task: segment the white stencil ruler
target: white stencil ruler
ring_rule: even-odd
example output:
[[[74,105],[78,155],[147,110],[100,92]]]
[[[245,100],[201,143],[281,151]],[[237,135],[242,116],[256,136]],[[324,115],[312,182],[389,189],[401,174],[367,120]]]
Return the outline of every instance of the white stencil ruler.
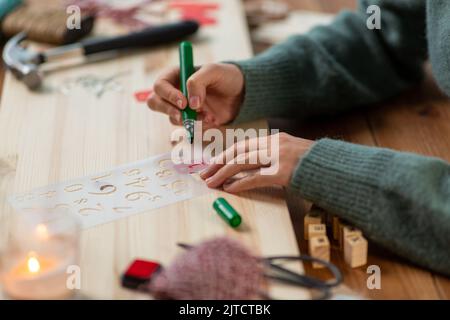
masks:
[[[188,174],[180,174],[175,168],[168,153],[137,162],[120,166],[108,171],[80,178],[35,189],[29,192],[13,196],[9,199],[12,206],[18,210],[41,208],[55,209],[59,207],[68,208],[80,216],[83,228],[87,228],[113,221],[130,215],[162,207],[207,193],[209,190],[203,182]]]

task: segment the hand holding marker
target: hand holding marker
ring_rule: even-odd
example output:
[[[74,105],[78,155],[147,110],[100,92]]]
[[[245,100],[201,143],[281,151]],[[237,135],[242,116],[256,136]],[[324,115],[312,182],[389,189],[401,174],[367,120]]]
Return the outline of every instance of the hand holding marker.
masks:
[[[179,47],[180,67],[180,88],[184,96],[187,98],[188,104],[185,109],[181,110],[182,114],[183,125],[187,132],[187,137],[192,145],[194,138],[194,125],[197,118],[197,112],[193,110],[189,107],[189,97],[187,87],[187,81],[194,72],[194,70],[192,43],[186,41],[181,43]]]
[[[181,43],[179,47],[180,65],[180,85],[183,95],[187,98],[188,104],[185,109],[182,110],[182,116],[183,124],[187,132],[188,138],[191,144],[193,143],[194,135],[194,125],[197,117],[197,113],[189,107],[189,99],[187,87],[187,81],[191,75],[195,72],[193,61],[193,52],[191,42],[186,41]],[[241,224],[241,217],[229,203],[224,198],[218,198],[212,205],[217,212],[231,227],[236,228]]]

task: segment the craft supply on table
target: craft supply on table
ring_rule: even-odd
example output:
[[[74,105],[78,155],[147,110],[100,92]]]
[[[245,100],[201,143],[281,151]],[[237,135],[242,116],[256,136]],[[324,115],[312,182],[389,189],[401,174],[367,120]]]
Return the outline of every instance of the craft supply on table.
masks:
[[[68,282],[68,274],[74,271],[69,268],[78,265],[79,235],[80,226],[77,217],[67,210],[63,209],[45,210],[38,209],[21,211],[15,217],[7,248],[1,255],[2,276],[3,288],[9,298],[22,299],[60,299],[69,297],[76,291],[70,290],[78,286],[76,276],[73,282]]]
[[[158,0],[142,0],[134,4],[122,7],[122,6],[113,5],[101,0],[67,0],[67,6],[71,5],[75,5],[79,7],[81,11],[100,18],[108,18],[118,24],[127,26],[134,29],[146,27],[151,25],[147,20],[141,19],[140,15],[148,5]]]
[[[188,1],[183,0],[181,1],[169,1],[169,8],[177,10],[180,12],[180,18],[183,20],[193,20],[197,21],[201,25],[216,25],[217,21],[213,14],[220,6],[216,3],[212,2],[208,3],[204,2]]]
[[[1,33],[7,38],[12,37],[22,32],[26,32],[28,39],[39,42],[57,45],[67,44],[75,42],[89,34],[93,29],[95,20],[94,16],[90,15],[81,14],[79,24],[76,28],[68,28],[67,22],[69,17],[64,7],[43,5],[39,4],[22,4],[17,6],[2,19],[0,13],[1,27]],[[5,0],[13,3],[16,1],[10,0]]]
[[[309,254],[313,257],[329,262],[330,260],[330,244],[328,239],[326,235],[319,235],[313,237],[309,239]],[[313,268],[322,268],[325,267],[321,264],[316,263],[312,263]]]
[[[214,210],[221,216],[223,220],[227,222],[232,228],[236,228],[240,226],[242,219],[238,212],[230,205],[228,201],[223,198],[220,197],[214,201],[213,206]]]
[[[8,41],[3,50],[3,59],[7,67],[13,72],[14,76],[26,84],[29,89],[34,90],[40,88],[43,78],[43,73],[41,68],[48,63],[62,62],[68,58],[72,59],[76,58],[85,59],[99,53],[109,52],[115,50],[135,48],[147,48],[179,40],[195,33],[199,27],[198,23],[191,21],[183,21],[149,28],[136,32],[125,35],[103,38],[97,38],[87,39],[70,45],[53,48],[42,52],[32,51],[23,47],[22,43],[26,38],[26,34],[19,34]]]
[[[330,258],[331,244],[329,238],[333,239],[337,244],[337,247],[340,251],[346,263],[352,268],[356,268],[367,264],[368,244],[367,240],[363,236],[362,231],[342,221],[334,215],[327,212],[314,204],[304,218],[304,233],[305,240],[309,240],[308,244],[309,254],[312,256],[328,261]],[[326,228],[322,221],[325,222],[330,232],[330,238],[328,236],[326,232]],[[323,267],[321,265],[313,263],[313,268]]]
[[[326,235],[326,225],[324,224],[309,224],[308,229],[308,238],[310,239],[314,237],[319,236]]]
[[[153,93],[153,89],[145,89],[147,90],[136,91],[134,94],[134,96],[137,102],[142,103],[146,102],[149,98],[152,93]]]
[[[319,290],[321,294],[320,298],[330,298],[330,289],[339,285],[342,281],[342,276],[339,270],[332,264],[305,255],[297,256],[277,256],[264,258],[256,257],[245,247],[238,242],[226,237],[220,237],[205,241],[196,246],[184,244],[178,245],[187,250],[176,257],[174,261],[150,280],[148,290],[156,299],[233,300],[264,298],[272,299],[267,292],[267,281],[278,281],[299,287],[305,287]],[[284,266],[287,261],[311,261],[324,264],[334,276],[333,280],[323,281],[297,273]]]
[[[188,101],[188,105],[181,111],[182,115],[183,125],[186,129],[188,141],[192,144],[194,140],[194,125],[197,118],[197,114],[195,110],[191,109],[189,106],[189,96],[187,86],[187,81],[195,71],[194,67],[193,56],[193,52],[192,45],[189,41],[185,41],[179,44],[179,49],[180,71],[180,90]]]
[[[322,217],[320,213],[318,212],[312,211],[308,213],[307,213],[305,217],[304,218],[304,239],[307,240],[308,240],[308,229],[310,224],[321,224],[322,222]]]
[[[122,77],[129,73],[127,72],[123,73],[114,74],[110,76],[100,76],[92,74],[88,74],[75,78],[71,79],[67,79],[59,88],[60,92],[66,95],[72,94],[76,94],[75,89],[79,88],[93,95],[98,99],[102,97],[105,93],[110,92],[118,92],[122,91],[123,87],[118,78]]]
[[[140,259],[136,259],[129,265],[127,269],[122,276],[121,281],[122,286],[129,289],[138,290],[145,290],[152,278],[156,276],[162,269],[161,265],[159,263],[152,261],[148,261]]]
[[[194,163],[192,164],[178,164],[174,165],[175,170],[179,173],[182,174],[191,174],[200,172],[205,169],[208,165],[205,163]]]
[[[262,266],[245,247],[233,240],[226,238],[216,238],[204,242],[178,255],[173,262],[162,270],[149,284],[149,291],[158,299],[185,299],[202,300],[206,299],[219,300],[239,300],[259,297],[259,291],[263,289],[263,271]]]
[[[352,235],[354,236],[349,236],[345,238],[344,247],[344,258],[346,262],[350,267],[354,268],[362,266],[367,264],[367,257],[368,243],[366,239],[361,235]]]
[[[362,236],[362,232],[359,230],[349,225],[343,224],[341,224],[340,227],[340,234],[339,245],[341,250],[344,249],[344,244],[345,240],[349,237],[358,236]]]
[[[83,228],[87,228],[106,223],[138,213],[166,206],[198,196],[204,195],[210,191],[203,182],[187,174],[180,174],[175,170],[170,153],[156,156],[140,161],[120,166],[107,171],[68,181],[51,185],[33,190],[29,192],[10,197],[10,202],[15,209],[20,210],[31,208],[68,208],[72,210],[80,217]]]

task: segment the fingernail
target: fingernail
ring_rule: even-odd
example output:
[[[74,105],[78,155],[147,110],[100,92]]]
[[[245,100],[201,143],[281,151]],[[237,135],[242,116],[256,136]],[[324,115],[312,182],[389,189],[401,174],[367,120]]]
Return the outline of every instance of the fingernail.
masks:
[[[180,98],[178,101],[177,99],[177,103],[176,101],[178,107],[181,109],[183,109],[183,102]]]
[[[198,96],[192,96],[194,97],[190,97],[189,103],[190,101],[190,106],[194,108],[198,108],[199,106],[199,104],[200,100]]]

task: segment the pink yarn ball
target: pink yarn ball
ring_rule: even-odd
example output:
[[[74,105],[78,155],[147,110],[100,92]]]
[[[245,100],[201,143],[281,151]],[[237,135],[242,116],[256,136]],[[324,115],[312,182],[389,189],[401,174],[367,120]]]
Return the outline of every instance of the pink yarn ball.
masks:
[[[153,279],[150,285],[150,291],[156,299],[197,300],[237,300],[257,298],[262,286],[264,277],[262,267],[255,257],[237,241],[222,237],[206,241],[178,256],[172,264]]]

